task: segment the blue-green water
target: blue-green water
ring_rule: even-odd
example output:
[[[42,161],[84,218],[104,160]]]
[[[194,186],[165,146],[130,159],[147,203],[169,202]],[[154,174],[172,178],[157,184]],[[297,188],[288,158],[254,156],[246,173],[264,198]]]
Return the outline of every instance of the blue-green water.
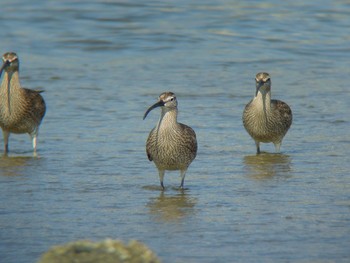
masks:
[[[44,95],[48,110],[41,127],[38,144],[40,159],[32,158],[31,144],[28,135],[11,135],[10,140],[10,158],[0,158],[0,248],[1,262],[35,262],[50,246],[80,239],[100,240],[108,237],[125,241],[137,238],[155,251],[164,262],[348,262],[350,258],[350,131],[348,78],[350,66],[350,4],[346,1],[227,1],[41,1],[5,0],[1,2],[0,31],[0,52],[16,51],[21,63],[21,83],[24,87],[46,89]],[[197,157],[188,170],[184,192],[176,190],[180,180],[178,172],[168,172],[165,177],[166,192],[160,191],[157,170],[145,155],[145,140],[158,119],[160,113],[154,110],[146,120],[142,120],[143,113],[164,90],[176,92],[179,103],[179,121],[191,126],[196,132],[199,146]],[[242,110],[255,93],[254,76],[259,71],[268,71],[272,78],[272,96],[289,103],[294,113],[293,125],[283,141],[281,154],[274,154],[273,144],[263,144],[261,148],[268,153],[256,156],[254,142],[244,130],[241,120]]]

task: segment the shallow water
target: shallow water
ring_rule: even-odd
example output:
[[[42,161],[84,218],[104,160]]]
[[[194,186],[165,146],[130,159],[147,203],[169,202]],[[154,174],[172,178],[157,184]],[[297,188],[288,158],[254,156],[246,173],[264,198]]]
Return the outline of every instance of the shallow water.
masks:
[[[4,0],[2,6],[0,52],[17,51],[21,64],[21,84],[26,87],[46,89],[44,96],[48,109],[40,131],[38,146],[40,158],[33,158],[28,135],[11,135],[10,140],[10,157],[0,159],[0,246],[1,262],[35,262],[50,246],[80,239],[100,240],[107,237],[124,240],[138,239],[154,250],[164,262],[297,262],[324,261],[347,262],[350,257],[350,160],[349,156],[350,134],[348,77],[350,68],[349,41],[350,6],[347,1],[286,2],[274,1],[177,1],[173,3],[160,1],[65,1],[58,2],[42,1]],[[165,191],[161,192],[156,168],[146,157],[144,144],[149,132],[158,120],[159,112],[153,110],[146,120],[142,120],[143,112],[155,102],[160,93],[168,90],[176,92],[179,103],[179,120],[196,130],[199,147],[197,157],[188,170],[184,191],[177,190],[180,180],[178,171],[165,174]],[[294,113],[293,125],[283,141],[280,154],[275,154],[273,144],[262,144],[263,154],[256,156],[254,142],[244,130],[241,119],[243,109],[255,92],[254,75],[260,71],[268,71],[272,77],[272,96],[289,103]]]

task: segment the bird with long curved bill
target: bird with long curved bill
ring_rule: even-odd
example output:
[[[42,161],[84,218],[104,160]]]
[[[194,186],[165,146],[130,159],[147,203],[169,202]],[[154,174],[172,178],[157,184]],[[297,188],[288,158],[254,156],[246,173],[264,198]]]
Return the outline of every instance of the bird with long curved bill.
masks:
[[[284,102],[280,100],[271,100],[271,79],[269,73],[262,72],[257,74],[255,79],[256,85],[256,90],[254,98],[246,105],[242,117],[244,126],[249,135],[252,137],[255,142],[258,155],[260,152],[260,143],[267,143],[271,142],[274,144],[276,152],[280,151],[282,140],[291,126],[293,118],[291,108]]]
[[[4,75],[0,87],[0,126],[2,130],[4,141],[4,154],[7,155],[9,151],[9,139],[10,133],[20,134],[24,133],[28,133],[32,140],[32,144],[35,156],[37,149],[37,140],[39,128],[46,111],[46,106],[44,100],[39,91],[23,88],[21,87],[19,77],[19,60],[17,54],[12,52],[8,52],[3,55],[2,59],[3,63],[0,69],[0,78],[4,71]]]
[[[161,115],[156,127],[151,130],[146,143],[146,152],[149,160],[154,162],[159,172],[160,185],[164,190],[164,175],[166,170],[180,170],[181,180],[180,188],[183,189],[186,172],[189,166],[196,156],[197,152],[197,141],[195,132],[192,128],[177,121],[178,110],[177,107],[177,99],[174,93],[170,92],[164,92],[159,96],[159,100],[154,104],[148,108],[144,115],[143,119],[145,119],[151,110],[160,107],[161,109]]]

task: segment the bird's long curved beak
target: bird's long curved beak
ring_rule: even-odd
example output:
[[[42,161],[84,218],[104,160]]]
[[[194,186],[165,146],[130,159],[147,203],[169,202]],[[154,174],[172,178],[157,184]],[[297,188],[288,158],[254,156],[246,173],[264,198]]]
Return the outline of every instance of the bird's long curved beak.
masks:
[[[258,93],[260,88],[262,87],[263,83],[261,81],[257,83],[260,85],[256,87],[256,92],[255,96],[257,96]]]
[[[164,106],[164,102],[163,101],[159,101],[157,102],[148,108],[143,117],[143,120],[147,117],[148,113],[154,109],[161,106]]]
[[[11,112],[10,101],[10,84],[9,82],[7,86],[8,100],[8,104],[9,112]],[[0,69],[0,79],[2,74],[2,73],[4,69],[7,65],[9,65],[10,62],[7,60],[5,61],[4,61]]]
[[[0,79],[2,74],[2,73],[4,69],[8,64],[9,62],[6,60],[2,65],[0,69]]]

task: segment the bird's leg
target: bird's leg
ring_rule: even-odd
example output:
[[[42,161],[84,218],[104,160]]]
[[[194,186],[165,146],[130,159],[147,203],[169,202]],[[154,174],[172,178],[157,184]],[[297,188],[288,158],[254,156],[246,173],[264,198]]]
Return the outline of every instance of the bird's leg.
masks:
[[[280,152],[281,142],[276,142],[275,144],[274,142],[275,149],[278,154]]]
[[[260,154],[260,142],[256,141],[255,142],[257,150],[257,154]]]
[[[163,190],[165,189],[163,182],[164,178],[165,170],[160,170],[159,168],[158,172],[159,170],[159,174],[160,184]]]
[[[3,129],[4,148],[4,155],[6,156],[8,154],[9,150],[8,141],[9,141],[9,137],[10,133],[8,131],[4,131]]]
[[[34,153],[36,153],[37,147],[37,135],[30,136],[32,137],[32,142]]]
[[[37,152],[37,131],[35,132],[30,134],[30,136],[32,140],[33,151],[33,155],[34,157],[38,157]]]
[[[180,171],[181,175],[181,180],[180,189],[184,189],[184,181],[187,169],[186,170],[182,170]]]

